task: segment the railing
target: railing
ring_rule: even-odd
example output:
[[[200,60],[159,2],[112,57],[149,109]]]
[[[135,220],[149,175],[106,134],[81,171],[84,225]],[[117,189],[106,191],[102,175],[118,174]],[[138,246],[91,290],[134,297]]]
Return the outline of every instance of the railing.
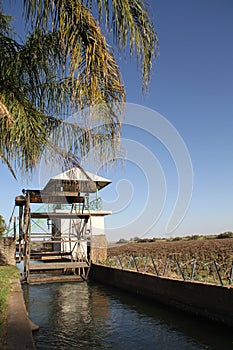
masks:
[[[57,210],[66,210],[70,212],[71,212],[72,208],[72,204],[62,204],[58,203],[60,204],[50,204],[48,205],[46,210],[48,211],[46,212],[55,212]],[[82,210],[81,206],[83,205],[77,204],[76,203],[73,207],[74,212],[75,211],[78,211]]]
[[[102,210],[102,198],[100,197],[98,197],[93,200],[89,201],[89,199],[87,196],[85,199],[84,210]],[[47,211],[49,212],[53,212],[56,210],[64,210],[71,211],[72,207],[72,204],[51,204],[47,205]],[[77,203],[73,206],[73,210],[78,212],[82,210],[82,204],[78,203]]]
[[[92,210],[102,210],[102,198],[100,197],[97,198],[89,202],[89,208],[87,209]]]
[[[219,284],[222,286],[232,286],[233,270],[233,265],[228,262],[218,263],[216,260],[205,262],[195,259],[185,262],[170,258],[162,259],[157,259],[151,255],[146,256],[144,255],[116,255],[112,256],[108,256],[107,260],[103,264],[107,266],[119,268],[123,270],[127,270],[136,271],[142,273],[148,273],[160,276],[184,280],[197,281],[207,283]]]

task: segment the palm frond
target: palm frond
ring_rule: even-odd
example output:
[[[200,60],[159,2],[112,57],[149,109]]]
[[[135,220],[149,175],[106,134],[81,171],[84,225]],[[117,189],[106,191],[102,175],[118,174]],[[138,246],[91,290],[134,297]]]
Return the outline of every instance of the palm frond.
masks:
[[[0,2],[0,33],[3,34],[9,34],[12,30],[12,28],[10,24],[10,20],[13,18],[10,16],[5,14],[4,15],[2,11],[1,0]]]
[[[130,0],[126,1],[118,0],[97,0],[99,12],[99,18],[101,19],[104,11],[106,21],[106,25],[113,37],[117,45],[125,49],[129,43],[131,56],[136,53],[138,59],[141,64],[142,81],[143,85],[143,90],[148,91],[151,71],[153,59],[158,55],[159,51],[158,37],[150,17],[144,1],[140,0]]]
[[[0,159],[2,159],[2,160],[7,166],[13,177],[17,180],[16,175],[10,163],[6,157],[5,158],[4,154],[0,153]]]
[[[136,53],[141,65],[143,89],[148,90],[153,59],[159,52],[158,37],[144,1],[142,0],[78,0],[53,0],[46,2],[43,0],[24,0],[25,12],[26,18],[30,23],[46,30],[50,27],[59,30],[64,40],[64,44],[73,50],[78,51],[79,40],[77,38],[82,29],[89,31],[90,27],[86,27],[83,21],[84,15],[87,19],[93,13],[98,9],[98,18],[101,23],[105,20],[105,24],[109,32],[113,35],[116,45],[124,49],[129,45],[131,54]],[[97,32],[92,32],[92,39],[97,43],[96,36]],[[85,23],[90,23],[89,18]]]
[[[104,10],[107,28],[111,29],[117,45],[125,49],[129,42],[131,55],[136,52],[142,68],[143,85],[147,90],[150,77],[152,61],[157,43],[157,36],[143,1],[129,0],[92,0],[87,1],[69,0],[24,0],[25,18],[31,22],[32,28],[24,43],[13,38],[8,18],[0,12],[0,153],[10,166],[13,162],[18,170],[31,172],[43,154],[59,159],[65,158],[67,162],[83,158],[92,149],[97,149],[99,159],[114,158],[120,132],[120,117],[124,108],[125,92],[119,68],[102,32],[99,23],[94,16],[92,11],[97,5],[100,19]],[[78,110],[83,111],[75,123],[67,121],[67,117]],[[89,106],[88,114],[84,113]]]

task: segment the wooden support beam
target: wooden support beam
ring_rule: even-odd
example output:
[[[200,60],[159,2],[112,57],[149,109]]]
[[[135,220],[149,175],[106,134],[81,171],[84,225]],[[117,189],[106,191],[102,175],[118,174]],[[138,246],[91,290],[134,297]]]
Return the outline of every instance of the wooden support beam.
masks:
[[[49,261],[60,260],[64,259],[64,257],[60,255],[47,256],[43,256],[43,254],[40,258],[41,261]]]
[[[46,240],[34,240],[32,238],[30,242],[32,243],[39,244],[49,244],[64,243],[70,243],[68,242],[76,243],[78,242],[76,238],[76,240],[70,240],[67,236],[67,239],[65,240],[62,239],[61,241],[61,239],[49,240],[50,239]]]
[[[46,239],[52,238],[52,234],[50,233],[49,233],[42,235],[33,233],[32,235],[31,233],[31,239],[38,238],[38,239],[41,238],[48,238]]]
[[[39,252],[31,252],[31,259],[39,259],[43,260],[48,257],[54,260],[55,259],[59,256],[59,258],[64,258],[71,255],[71,253],[69,252],[59,252],[55,251],[51,252],[46,251],[43,251]]]
[[[32,212],[31,214],[31,218],[46,219],[73,219],[82,218],[88,220],[89,216],[90,216],[89,213],[68,213],[58,213],[40,212]]]
[[[84,196],[80,196],[77,192],[46,192],[38,190],[27,190],[25,191],[30,197],[30,203],[41,203],[62,204],[67,204],[80,203],[84,205],[85,201],[85,197]]]

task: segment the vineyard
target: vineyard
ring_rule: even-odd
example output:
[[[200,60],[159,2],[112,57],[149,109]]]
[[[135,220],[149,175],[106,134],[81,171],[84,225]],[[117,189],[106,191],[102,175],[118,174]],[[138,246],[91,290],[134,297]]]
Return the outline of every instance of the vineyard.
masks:
[[[223,285],[232,285],[233,269],[233,238],[227,238],[225,239],[207,239],[184,241],[176,241],[170,242],[162,240],[148,243],[131,243],[120,245],[116,245],[112,247],[108,248],[108,257],[106,263],[107,265],[117,267],[122,269],[135,270],[139,272],[154,274],[158,276],[163,276],[171,278],[176,278],[184,280],[191,280],[209,283],[213,283]]]

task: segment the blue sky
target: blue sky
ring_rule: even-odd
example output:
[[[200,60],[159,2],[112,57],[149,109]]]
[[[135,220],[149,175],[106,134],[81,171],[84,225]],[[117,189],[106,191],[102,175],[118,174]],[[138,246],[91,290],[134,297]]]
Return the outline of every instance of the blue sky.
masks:
[[[172,232],[167,232],[166,227],[174,207],[178,191],[178,179],[176,165],[171,155],[162,142],[140,128],[124,126],[122,132],[123,141],[130,140],[131,151],[126,148],[126,159],[124,169],[120,167],[106,172],[102,169],[101,174],[113,180],[112,184],[103,190],[104,206],[115,213],[106,220],[109,240],[139,236],[173,236],[193,234],[207,234],[233,231],[232,213],[233,181],[233,161],[232,157],[233,145],[233,49],[232,41],[233,35],[233,2],[229,0],[153,0],[149,1],[153,18],[159,38],[161,52],[159,58],[154,62],[149,94],[142,97],[140,76],[135,58],[124,60],[124,52],[118,57],[127,93],[127,102],[140,105],[159,113],[175,128],[184,141],[191,157],[193,172],[193,188],[191,202],[181,224]],[[6,168],[2,164],[0,188],[1,194],[0,213],[8,219],[14,203],[14,197],[20,193],[23,187],[38,187],[38,179],[36,175],[30,185],[24,184],[24,179],[14,180]],[[148,186],[147,181],[151,174],[155,170],[152,187],[152,202],[147,208]],[[146,152],[138,157],[145,162],[141,167],[137,161],[137,145]],[[151,154],[158,164],[148,169]],[[129,157],[127,151],[131,152]]]

